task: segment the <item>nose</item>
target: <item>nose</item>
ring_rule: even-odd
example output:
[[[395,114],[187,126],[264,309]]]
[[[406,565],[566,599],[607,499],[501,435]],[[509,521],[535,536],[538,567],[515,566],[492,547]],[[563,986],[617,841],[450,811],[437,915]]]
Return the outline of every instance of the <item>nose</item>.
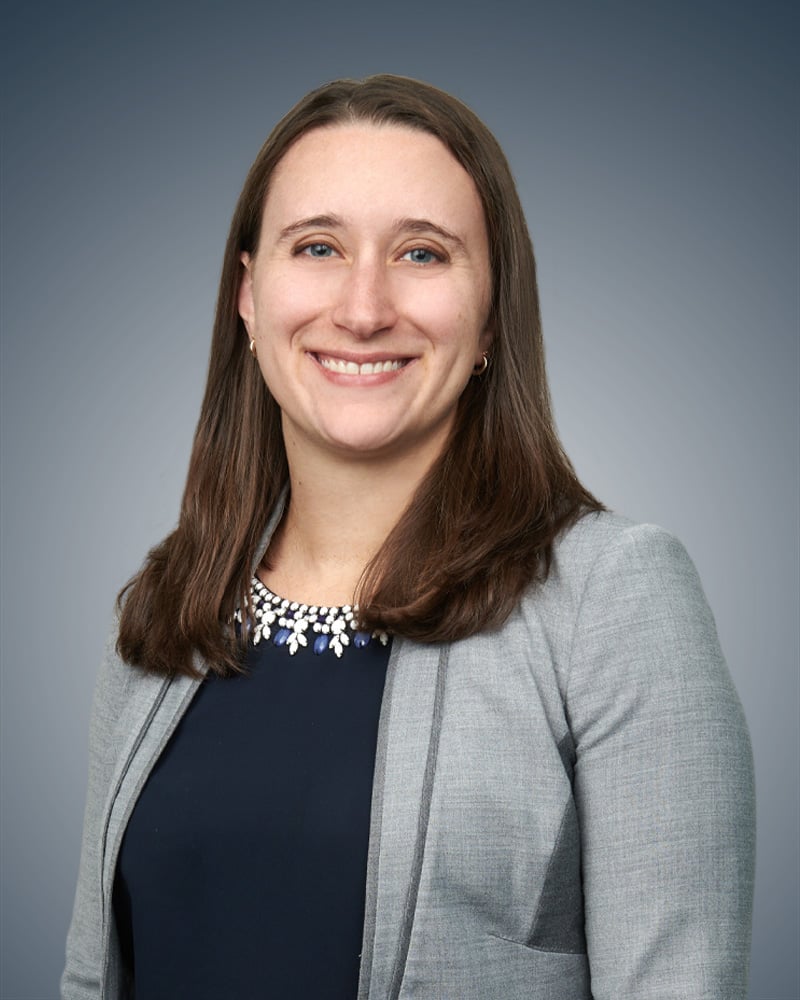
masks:
[[[378,259],[354,261],[343,274],[332,314],[333,322],[356,337],[364,339],[391,328],[396,321],[397,313],[390,286],[390,277],[384,264]]]

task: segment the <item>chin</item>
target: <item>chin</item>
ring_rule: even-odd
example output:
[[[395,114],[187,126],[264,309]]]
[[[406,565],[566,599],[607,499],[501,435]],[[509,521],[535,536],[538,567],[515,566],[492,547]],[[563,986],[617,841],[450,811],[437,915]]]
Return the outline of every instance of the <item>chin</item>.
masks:
[[[355,438],[349,436],[338,438],[330,438],[327,443],[330,448],[344,457],[349,456],[369,458],[370,457],[383,457],[395,453],[398,449],[397,442],[386,436],[362,436]]]
[[[399,432],[397,415],[391,420],[365,420],[363,415],[348,413],[344,409],[335,420],[321,424],[319,431],[320,437],[330,448],[343,453],[351,452],[359,454],[382,453],[402,445],[404,435]]]

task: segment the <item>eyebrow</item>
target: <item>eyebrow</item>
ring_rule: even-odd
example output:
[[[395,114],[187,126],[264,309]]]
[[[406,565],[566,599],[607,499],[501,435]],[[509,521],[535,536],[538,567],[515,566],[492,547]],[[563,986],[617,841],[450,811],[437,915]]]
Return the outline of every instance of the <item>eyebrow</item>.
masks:
[[[404,218],[396,221],[393,226],[394,233],[409,232],[420,234],[431,233],[436,234],[462,252],[466,253],[466,248],[462,239],[451,231],[427,219],[409,218]]]
[[[301,219],[285,227],[280,231],[279,240],[283,241],[304,231],[310,229],[329,229],[343,227],[343,220],[337,216],[331,215],[319,215]]]
[[[398,235],[404,232],[409,232],[422,235],[428,233],[434,233],[449,243],[458,251],[466,254],[466,248],[463,240],[450,230],[427,219],[406,217],[395,220],[392,226],[392,232]],[[344,220],[340,217],[335,215],[317,215],[298,220],[280,230],[279,241],[283,241],[310,229],[333,229],[342,228],[346,225]]]

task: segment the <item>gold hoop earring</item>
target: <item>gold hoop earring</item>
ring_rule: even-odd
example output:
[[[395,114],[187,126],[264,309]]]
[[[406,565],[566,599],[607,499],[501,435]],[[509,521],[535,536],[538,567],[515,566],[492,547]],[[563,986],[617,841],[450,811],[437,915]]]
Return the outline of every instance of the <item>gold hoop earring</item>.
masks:
[[[257,353],[255,340],[252,337],[249,342],[249,349],[252,356],[256,359]]]
[[[482,376],[488,368],[489,364],[488,352],[483,352],[482,357],[482,361],[474,366],[472,374],[476,377]]]

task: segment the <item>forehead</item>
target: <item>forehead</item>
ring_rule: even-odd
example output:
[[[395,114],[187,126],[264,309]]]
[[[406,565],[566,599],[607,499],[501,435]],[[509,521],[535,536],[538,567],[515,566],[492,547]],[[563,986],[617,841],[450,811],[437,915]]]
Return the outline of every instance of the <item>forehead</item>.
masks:
[[[439,139],[424,131],[400,126],[359,123],[319,128],[305,134],[293,144],[275,168],[269,187],[264,214],[264,223],[285,224],[287,216],[302,217],[331,212],[348,216],[356,212],[360,217],[409,216],[438,217],[435,221],[485,230],[483,209],[477,189],[471,177]]]

